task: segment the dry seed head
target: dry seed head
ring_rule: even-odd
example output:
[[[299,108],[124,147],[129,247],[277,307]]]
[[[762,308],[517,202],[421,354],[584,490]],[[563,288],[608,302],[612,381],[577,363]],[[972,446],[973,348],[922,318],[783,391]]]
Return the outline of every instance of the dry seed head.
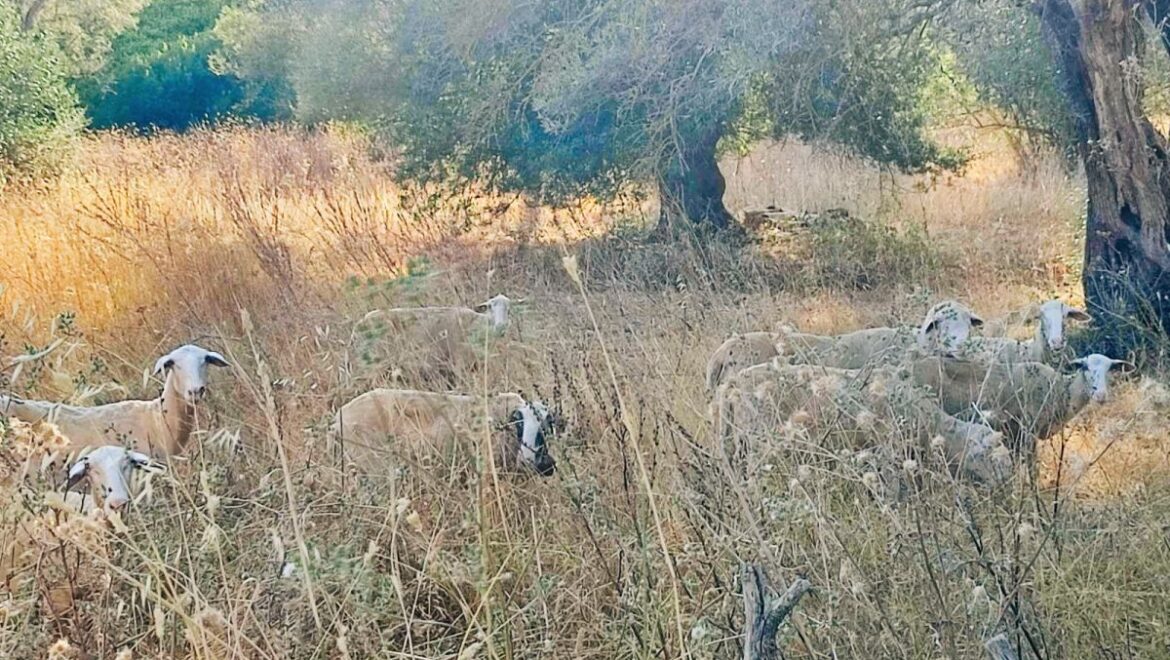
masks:
[[[906,459],[902,465],[903,469],[908,473],[912,474],[918,471],[918,462],[912,459]]]
[[[797,477],[801,482],[806,482],[812,478],[812,470],[810,466],[801,464],[797,469]]]
[[[1033,525],[1027,522],[1022,522],[1017,528],[1017,535],[1021,542],[1027,543],[1035,536],[1036,529]]]
[[[61,638],[56,641],[48,650],[48,660],[67,660],[76,657],[76,651],[67,639]]]
[[[160,643],[165,643],[166,639],[165,632],[165,627],[166,619],[165,614],[161,606],[157,605],[153,608],[153,618],[154,632],[156,637]]]
[[[862,479],[863,484],[868,488],[876,490],[879,486],[879,479],[877,473],[872,471],[868,471],[863,474]]]
[[[410,505],[412,501],[408,498],[404,497],[397,500],[395,506],[396,516],[402,516],[406,512]]]
[[[415,511],[411,511],[406,517],[407,524],[413,529],[418,532],[422,532],[422,522],[419,514]]]
[[[937,451],[941,451],[944,449],[946,441],[940,434],[935,436],[930,439],[930,444],[933,449]]]
[[[220,528],[214,523],[209,523],[202,534],[201,543],[201,550],[205,552],[219,550],[222,534]]]
[[[121,650],[115,657],[115,660],[133,660],[133,654],[130,648]]]
[[[227,629],[228,623],[222,612],[216,608],[206,607],[196,614],[195,619],[196,623],[202,627],[210,629],[217,634],[221,633]]]
[[[371,540],[368,544],[367,549],[363,557],[362,562],[364,564],[369,565],[380,550],[378,544]]]
[[[789,421],[791,424],[799,426],[808,426],[812,418],[811,414],[802,409],[799,409],[790,416]]]

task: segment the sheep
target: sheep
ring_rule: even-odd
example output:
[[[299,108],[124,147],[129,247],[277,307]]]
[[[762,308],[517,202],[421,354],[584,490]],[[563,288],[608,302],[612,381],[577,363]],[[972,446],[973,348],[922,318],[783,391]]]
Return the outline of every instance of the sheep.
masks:
[[[223,356],[195,345],[184,345],[159,358],[154,367],[154,375],[166,374],[162,394],[152,401],[131,400],[90,407],[20,399],[13,396],[0,396],[0,416],[17,418],[27,423],[52,422],[68,438],[70,450],[113,444],[129,445],[139,452],[157,456],[180,455],[189,443],[195,420],[196,407],[207,392],[208,366],[225,367],[230,365]]]
[[[740,371],[719,387],[714,418],[716,438],[732,448],[776,436],[777,432],[791,435],[801,426],[821,445],[831,437],[844,446],[828,448],[856,450],[886,444],[892,438],[910,442],[909,452],[921,456],[937,437],[942,439],[940,448],[949,465],[980,482],[993,484],[1004,480],[1010,468],[1010,454],[1004,449],[1001,434],[984,425],[962,421],[945,413],[932,399],[930,393],[914,385],[903,368],[883,367],[867,371],[832,368],[813,365],[788,365],[776,360]]]
[[[331,448],[344,454],[347,458],[366,464],[375,463],[386,454],[388,441],[409,444],[408,449],[448,450],[477,429],[486,409],[488,423],[492,429],[493,456],[498,467],[508,471],[526,468],[544,477],[554,474],[556,465],[548,450],[547,437],[553,429],[548,409],[539,401],[527,401],[517,393],[503,393],[484,399],[479,397],[412,390],[376,389],[358,396],[341,407],[336,414],[329,432]]]
[[[911,377],[914,383],[931,391],[947,413],[954,415],[982,415],[992,427],[1005,433],[1014,452],[1032,458],[1035,441],[1048,438],[1055,434],[1090,402],[1103,403],[1109,399],[1109,372],[1118,366],[1124,371],[1132,371],[1135,365],[1098,354],[1092,354],[1070,362],[1076,370],[1073,374],[1063,374],[1040,362],[989,362],[938,356],[916,360],[910,365]]]
[[[713,394],[721,382],[741,369],[760,364],[779,356],[791,356],[791,362],[814,363],[836,368],[855,369],[886,361],[916,346],[928,352],[951,352],[968,340],[972,328],[983,324],[983,320],[963,304],[953,301],[944,301],[930,308],[919,328],[872,328],[835,336],[823,336],[784,329],[779,332],[756,332],[734,335],[717,348],[708,361],[706,372],[706,384],[709,393]]]
[[[1034,306],[1024,315],[1025,320],[1038,322],[1034,338],[1023,341],[1005,337],[980,337],[971,339],[961,348],[960,355],[983,361],[1016,362],[1041,362],[1052,365],[1057,363],[1062,356],[1065,345],[1064,325],[1066,320],[1085,322],[1091,321],[1091,316],[1081,310],[1054,299]]]
[[[79,531],[92,541],[102,519],[112,520],[116,529],[122,523],[111,514],[122,512],[130,501],[131,473],[136,469],[154,473],[165,472],[165,467],[151,460],[149,456],[114,445],[106,445],[83,453],[69,468],[65,476],[64,494],[46,493],[44,498],[51,510],[32,516],[28,515],[31,492],[25,484],[5,483],[5,494],[11,506],[0,510],[0,538],[0,586],[14,592],[15,586],[32,577],[32,565],[41,566],[38,556],[51,551],[66,539],[77,541]],[[71,608],[74,598],[72,581],[49,580],[42,590],[50,612],[61,613]],[[83,481],[89,481],[91,497],[77,500],[66,496],[77,494],[70,491]],[[33,461],[42,449],[37,449],[23,460],[27,463]],[[64,521],[52,509],[67,512]],[[90,515],[95,509],[100,510],[96,516]]]
[[[526,299],[512,300],[500,293],[472,309],[463,307],[425,307],[376,310],[366,315],[363,321],[383,317],[397,338],[408,337],[411,341],[411,348],[416,349],[415,357],[424,360],[423,380],[433,379],[432,373],[437,369],[442,381],[454,385],[454,369],[460,365],[474,366],[478,364],[479,350],[486,339],[503,337],[510,325],[510,309],[524,303]]]
[[[69,492],[79,483],[88,480],[95,505],[109,512],[122,510],[130,501],[130,484],[133,470],[137,469],[152,473],[159,473],[167,471],[164,466],[152,460],[148,455],[116,445],[105,445],[82,454],[70,467],[64,491]]]

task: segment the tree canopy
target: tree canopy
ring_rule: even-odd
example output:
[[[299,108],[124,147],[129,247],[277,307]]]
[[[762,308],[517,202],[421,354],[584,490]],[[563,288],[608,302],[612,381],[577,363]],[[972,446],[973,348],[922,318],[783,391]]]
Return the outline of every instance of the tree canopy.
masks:
[[[250,41],[224,53],[243,75],[255,69],[255,52],[285,53],[277,68],[288,73],[301,119],[354,118],[375,122],[401,151],[401,175],[426,180],[476,179],[552,201],[588,194],[609,195],[629,180],[657,184],[666,208],[691,219],[725,226],[730,218],[722,204],[723,183],[715,163],[719,146],[766,136],[798,135],[810,139],[823,139],[884,164],[914,170],[957,165],[959,158],[924,137],[926,118],[920,96],[926,80],[937,67],[938,53],[914,34],[930,16],[899,0],[826,2],[811,0],[752,0],[748,2],[685,0],[542,0],[537,2],[458,0],[357,1],[271,4],[263,8],[278,40],[289,40],[283,49]]]
[[[76,97],[68,86],[57,47],[42,35],[22,29],[20,14],[11,7],[0,3],[0,183],[14,175],[38,171],[55,163],[65,145],[83,123]]]

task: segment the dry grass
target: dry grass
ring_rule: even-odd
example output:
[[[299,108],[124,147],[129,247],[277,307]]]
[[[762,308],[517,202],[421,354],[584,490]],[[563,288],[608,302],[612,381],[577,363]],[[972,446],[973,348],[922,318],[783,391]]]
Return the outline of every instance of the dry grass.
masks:
[[[65,341],[44,359],[3,374],[6,388],[41,398],[98,401],[157,393],[142,372],[163,351],[192,340],[222,351],[238,366],[230,376],[215,374],[214,393],[200,420],[203,442],[127,519],[128,531],[94,538],[34,497],[6,507],[0,536],[47,515],[27,578],[0,588],[0,657],[41,657],[61,638],[60,652],[103,658],[131,648],[135,658],[729,657],[737,653],[742,612],[734,579],[740,561],[762,561],[777,581],[804,574],[816,588],[781,634],[788,657],[981,657],[983,639],[1005,630],[1028,657],[1159,656],[1170,650],[1165,592],[1170,571],[1164,401],[1135,384],[1042,451],[1045,467],[1036,487],[1024,479],[993,493],[953,483],[933,460],[923,459],[915,493],[899,505],[880,496],[853,456],[828,456],[801,470],[808,456],[781,446],[757,448],[758,475],[744,479],[724,466],[710,438],[702,374],[706,356],[728,333],[788,322],[818,332],[913,320],[938,296],[958,296],[991,317],[1055,293],[1075,300],[1080,183],[1043,159],[1020,174],[991,139],[969,175],[928,186],[798,145],[774,145],[726,166],[732,207],[767,204],[814,210],[843,207],[898,230],[883,255],[928,255],[894,277],[875,271],[840,243],[819,257],[836,265],[789,263],[691,237],[669,246],[646,244],[633,230],[654,212],[634,199],[619,208],[531,209],[513,201],[397,188],[357,134],[225,129],[148,140],[112,135],[91,138],[74,168],[57,182],[0,196],[0,223],[9,247],[0,263],[2,354],[17,354]],[[499,478],[470,455],[373,475],[345,474],[323,450],[322,427],[337,404],[373,385],[392,381],[403,355],[392,339],[356,322],[367,310],[389,304],[472,303],[500,290],[532,300],[516,328],[524,349],[489,358],[486,371],[462,374],[462,389],[538,391],[570,420],[552,448],[561,470],[550,480]],[[859,290],[821,277],[839,267],[865,270],[867,285]],[[566,252],[578,256],[581,290],[561,266]]]

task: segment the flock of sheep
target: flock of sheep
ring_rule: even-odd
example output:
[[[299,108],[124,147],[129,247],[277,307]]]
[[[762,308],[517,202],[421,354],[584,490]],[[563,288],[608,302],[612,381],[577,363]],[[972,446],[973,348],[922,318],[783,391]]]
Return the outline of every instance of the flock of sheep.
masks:
[[[1025,341],[971,334],[985,323],[964,305],[949,301],[934,306],[918,327],[874,328],[837,336],[811,335],[788,328],[732,336],[711,355],[706,374],[715,440],[733,460],[742,449],[784,437],[827,448],[887,452],[892,459],[940,451],[955,474],[990,483],[1002,481],[1011,471],[1014,455],[1028,458],[1037,440],[1051,436],[1089,402],[1106,400],[1111,369],[1133,365],[1097,354],[1066,361],[1063,329],[1067,321],[1089,319],[1085,313],[1054,299],[1039,305],[1028,315],[1037,325],[1035,338]],[[230,367],[221,354],[188,344],[159,358],[153,372],[165,380],[159,398],[85,407],[0,396],[0,415],[9,429],[49,427],[59,446],[42,451],[41,466],[60,473],[67,490],[88,480],[92,507],[115,513],[131,501],[130,481],[133,470],[164,470],[158,460],[184,453],[190,444],[198,407],[207,390],[209,367]],[[547,445],[556,421],[543,403],[506,392],[487,398],[429,391],[381,388],[364,393],[338,408],[328,432],[329,446],[350,463],[371,471],[384,466],[392,448],[420,455],[445,451],[477,429],[491,429],[492,455],[500,469],[552,475],[557,467]],[[422,358],[439,369],[480,360],[472,347],[507,331],[512,301],[501,294],[472,309],[455,307],[426,307],[380,310],[366,316],[387,319],[396,338],[414,340]],[[909,443],[894,449],[894,437]],[[23,469],[35,468],[30,454]],[[1072,367],[1068,375],[1056,368]]]
[[[715,437],[732,460],[744,449],[777,436],[822,447],[836,441],[839,450],[873,451],[912,461],[930,451],[940,452],[953,472],[986,483],[998,483],[1012,473],[1013,457],[1032,463],[1036,441],[1053,436],[1089,402],[1104,402],[1109,396],[1109,373],[1116,368],[1132,370],[1133,364],[1096,354],[1070,360],[1065,354],[1065,322],[1090,320],[1087,313],[1051,299],[1027,311],[1022,317],[1036,323],[1036,336],[1024,342],[1005,337],[973,336],[971,331],[984,325],[983,320],[959,302],[947,301],[934,306],[919,327],[873,328],[836,336],[809,335],[785,327],[776,332],[759,332],[732,336],[717,349],[708,363],[706,384],[711,394]],[[904,446],[891,445],[895,438]]]

